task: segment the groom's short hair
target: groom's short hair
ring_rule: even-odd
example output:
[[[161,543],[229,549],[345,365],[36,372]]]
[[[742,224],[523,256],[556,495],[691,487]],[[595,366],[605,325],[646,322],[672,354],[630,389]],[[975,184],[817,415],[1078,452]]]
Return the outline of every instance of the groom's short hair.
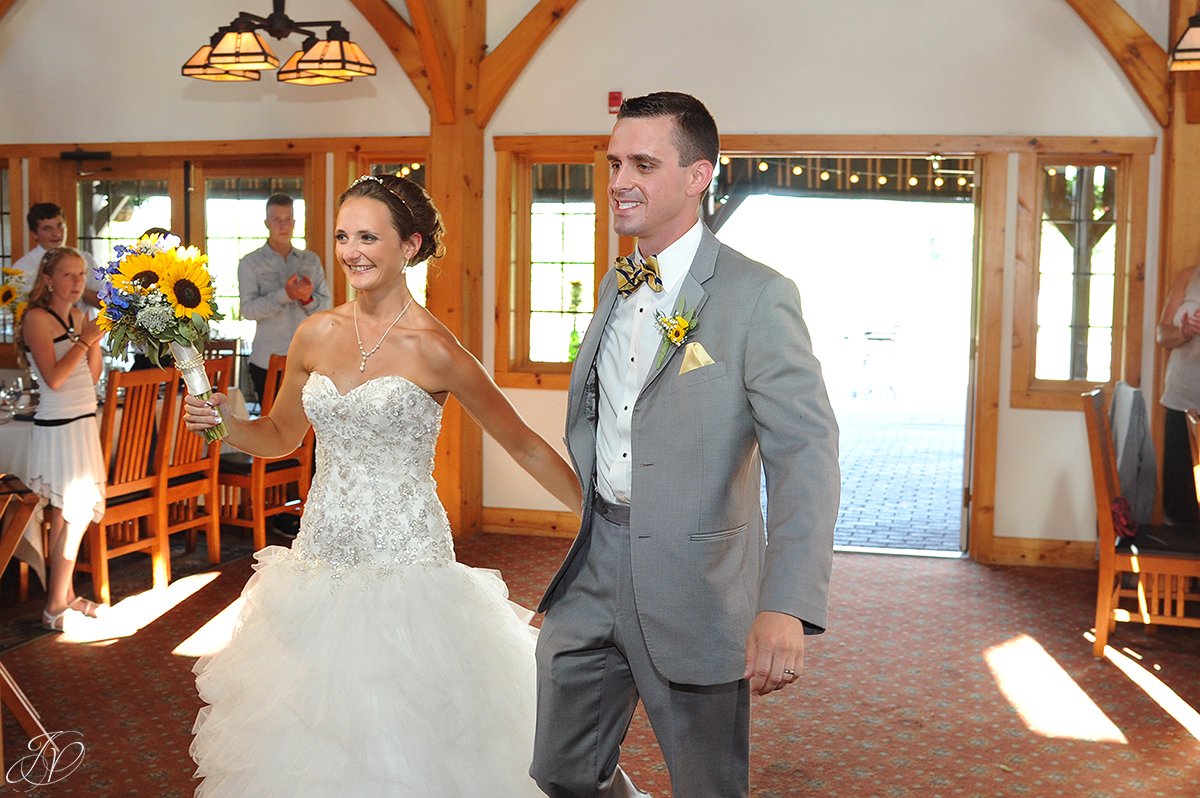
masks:
[[[616,118],[647,118],[663,116],[671,117],[674,121],[674,137],[676,145],[680,152],[680,165],[685,167],[699,160],[704,160],[716,165],[720,151],[719,135],[714,119],[702,102],[690,95],[678,92],[656,92],[647,95],[626,99],[620,107]]]

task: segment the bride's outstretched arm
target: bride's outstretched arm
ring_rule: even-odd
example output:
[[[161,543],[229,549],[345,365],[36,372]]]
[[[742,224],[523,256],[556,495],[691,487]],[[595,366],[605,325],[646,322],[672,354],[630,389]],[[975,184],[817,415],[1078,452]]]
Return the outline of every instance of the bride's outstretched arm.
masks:
[[[299,356],[292,354],[312,347],[313,328],[306,319],[293,337],[282,381],[269,414],[256,419],[241,418],[228,413],[225,394],[216,393],[206,401],[189,395],[186,399],[187,407],[182,418],[190,431],[200,433],[224,419],[229,430],[226,442],[244,452],[261,457],[280,457],[292,453],[302,441],[310,426],[303,409],[301,397],[303,386],[308,377],[307,367]]]
[[[470,416],[513,457],[516,462],[571,511],[578,516],[581,512],[582,495],[579,482],[573,470],[562,457],[549,443],[530,428],[474,356],[460,345],[451,335],[439,346],[428,348],[425,353],[431,365],[444,376],[445,388],[456,397]]]

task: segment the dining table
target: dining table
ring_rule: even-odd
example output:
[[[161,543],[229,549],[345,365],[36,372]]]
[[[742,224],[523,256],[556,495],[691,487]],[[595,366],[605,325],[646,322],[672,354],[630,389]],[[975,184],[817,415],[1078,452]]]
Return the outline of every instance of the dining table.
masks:
[[[0,423],[0,473],[15,475],[28,485],[29,479],[29,463],[34,425],[31,414],[18,412],[9,419]],[[42,530],[44,500],[35,511],[26,526],[14,556],[18,560],[28,564],[45,586],[46,580]],[[228,392],[228,411],[237,416],[247,417],[247,408],[244,397],[238,388],[232,386]],[[98,424],[107,410],[102,402],[97,409]],[[6,412],[0,414],[0,420],[7,416]]]

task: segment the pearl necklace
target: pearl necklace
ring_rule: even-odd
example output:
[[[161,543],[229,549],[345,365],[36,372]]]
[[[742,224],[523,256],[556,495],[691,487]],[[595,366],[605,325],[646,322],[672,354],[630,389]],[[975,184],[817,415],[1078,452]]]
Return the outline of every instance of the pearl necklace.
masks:
[[[415,298],[411,298],[399,314],[387,328],[375,346],[368,351],[364,350],[363,344],[359,330],[357,315],[357,302],[354,303],[353,313],[354,323],[358,348],[361,356],[360,365],[360,373],[365,372],[366,363],[370,356],[376,353],[383,343],[391,329],[399,322],[411,305]]]

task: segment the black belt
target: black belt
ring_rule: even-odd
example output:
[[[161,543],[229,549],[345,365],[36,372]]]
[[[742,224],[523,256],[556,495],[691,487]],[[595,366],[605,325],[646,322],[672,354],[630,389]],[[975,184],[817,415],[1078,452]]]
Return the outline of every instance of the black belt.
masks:
[[[62,419],[34,419],[35,426],[50,427],[60,426],[72,423],[81,420],[89,418],[95,418],[95,413],[93,412],[72,418]]]
[[[629,527],[631,511],[629,504],[614,504],[604,499],[599,493],[595,493],[593,499],[593,507],[596,513],[606,520],[615,525]]]

